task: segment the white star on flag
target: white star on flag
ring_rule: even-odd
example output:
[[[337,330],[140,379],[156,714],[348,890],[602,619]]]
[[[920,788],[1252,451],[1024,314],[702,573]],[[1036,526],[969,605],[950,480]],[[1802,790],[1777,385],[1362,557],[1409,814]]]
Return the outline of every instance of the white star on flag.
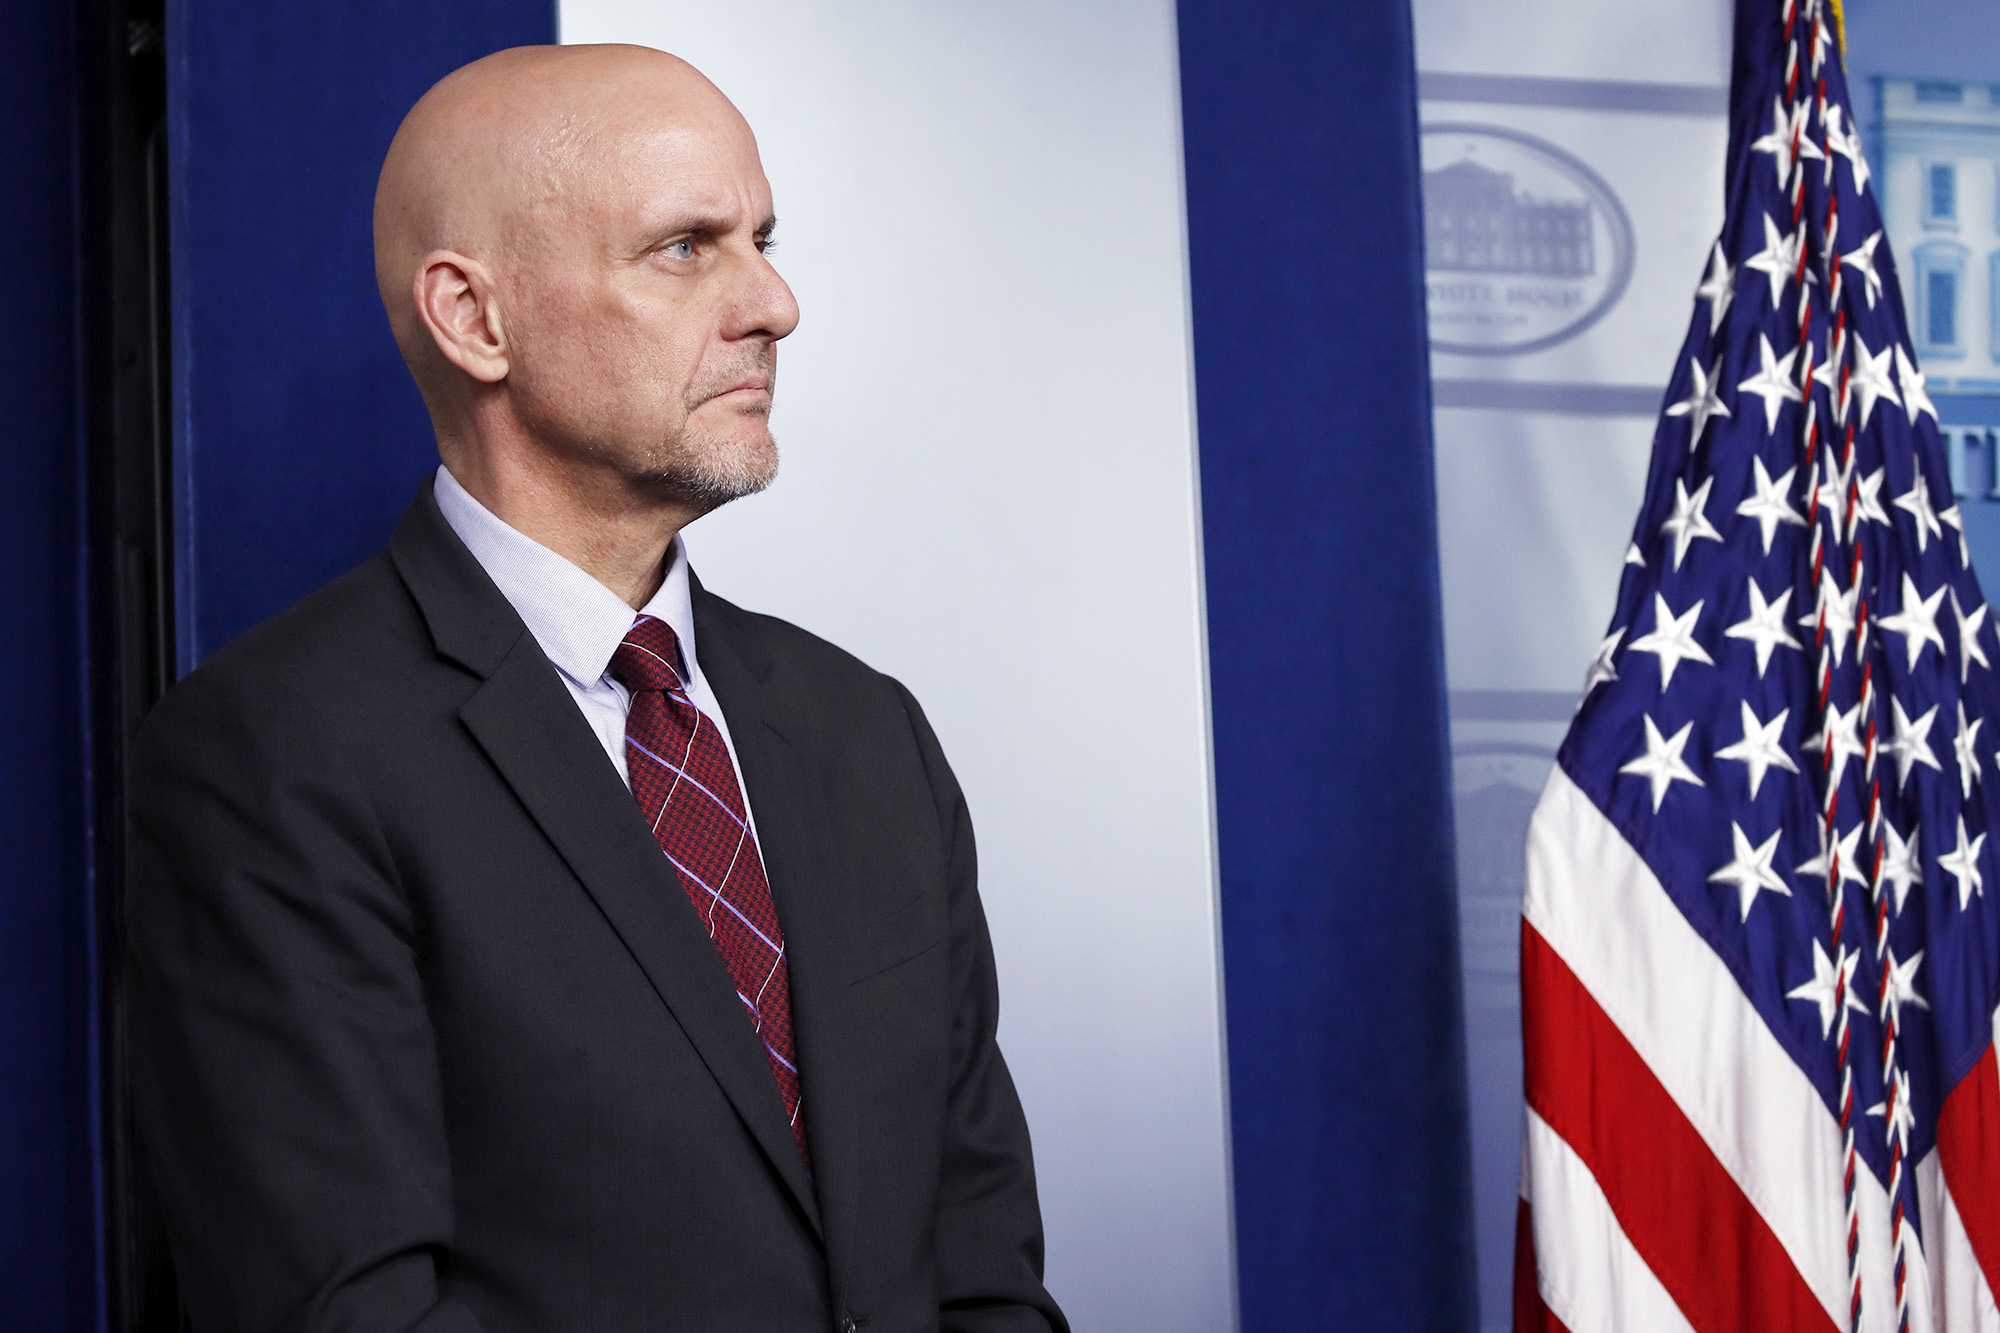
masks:
[[[1821,849],[1818,855],[1797,865],[1793,872],[1795,876],[1805,877],[1824,887],[1837,866],[1840,881],[1843,885],[1850,882],[1865,885],[1866,881],[1858,865],[1858,842],[1862,831],[1859,823],[1831,846],[1827,845],[1825,827],[1817,824]]]
[[[1919,950],[1906,961],[1898,963],[1892,950],[1888,954],[1886,971],[1888,984],[1885,999],[1891,1013],[1899,1022],[1904,1004],[1923,1009],[1930,1009],[1928,1003],[1916,989],[1914,977],[1923,957],[1923,951]]]
[[[1861,707],[1858,703],[1844,711],[1835,706],[1827,708],[1823,730],[1805,742],[1807,750],[1824,757],[1829,789],[1838,787],[1847,760],[1865,757],[1866,748],[1859,736],[1859,723]]]
[[[1782,733],[1790,709],[1781,709],[1769,723],[1760,722],[1749,703],[1743,700],[1740,704],[1743,733],[1740,740],[1715,752],[1717,758],[1734,760],[1745,764],[1748,771],[1750,796],[1755,800],[1766,773],[1774,766],[1795,774],[1800,770],[1782,745]]]
[[[1915,765],[1921,763],[1941,772],[1941,767],[1928,741],[1928,736],[1939,708],[1935,704],[1919,718],[1913,721],[1907,715],[1899,698],[1892,698],[1892,738],[1882,746],[1883,752],[1894,758],[1898,769],[1898,789],[1903,786]]]
[[[1802,127],[1811,107],[1802,99],[1792,114],[1785,112],[1782,98],[1775,98],[1772,129],[1752,143],[1752,151],[1773,154],[1779,188],[1784,188],[1789,184],[1794,158],[1794,146],[1796,142],[1798,158],[1821,159],[1825,156]]]
[[[1865,193],[1870,174],[1858,129],[1843,127],[1843,110],[1836,104],[1828,107],[1824,116],[1827,147],[1831,153],[1848,158],[1856,194]],[[1829,155],[1826,159],[1827,181],[1830,185],[1834,166],[1833,157]]]
[[[1785,285],[1798,270],[1803,233],[1784,234],[1767,212],[1763,218],[1766,248],[1742,262],[1744,267],[1766,273],[1773,310],[1780,306]]]
[[[1987,603],[1980,602],[1970,615],[1964,614],[1954,588],[1951,592],[1950,599],[1957,628],[1962,685],[1968,681],[1970,667],[1975,661],[1981,666],[1990,669],[1990,664],[1980,638],[1988,608]]]
[[[1719,357],[1712,368],[1704,369],[1699,361],[1691,359],[1689,364],[1694,386],[1688,397],[1669,406],[1666,410],[1667,416],[1693,416],[1690,446],[1697,444],[1708,421],[1717,416],[1727,418],[1733,415],[1716,394],[1722,361]]]
[[[1883,237],[1883,232],[1879,229],[1855,250],[1841,256],[1842,267],[1854,269],[1862,275],[1864,292],[1868,306],[1872,309],[1882,289],[1881,280],[1875,266],[1874,252]]]
[[[1962,697],[1956,704],[1958,729],[1953,742],[1964,798],[1970,800],[1973,788],[1981,777],[1981,766],[1975,750],[1976,736],[1985,719],[1974,719],[1969,724]]]
[[[1673,538],[1674,569],[1679,568],[1690,546],[1697,539],[1721,541],[1721,535],[1705,516],[1705,503],[1715,481],[1712,475],[1703,480],[1699,488],[1691,495],[1687,491],[1684,480],[1677,478],[1673,513],[1661,524],[1662,531]]]
[[[1902,402],[1909,420],[1913,425],[1921,414],[1928,413],[1935,423],[1938,419],[1936,409],[1926,390],[1926,378],[1899,342],[1894,349],[1898,382],[1902,392]]]
[[[1769,555],[1777,527],[1781,523],[1806,526],[1805,518],[1791,504],[1789,496],[1796,467],[1787,470],[1774,481],[1770,476],[1761,458],[1753,458],[1753,480],[1754,494],[1740,502],[1736,511],[1739,516],[1755,519],[1759,523],[1764,555]]]
[[[1798,624],[1814,631],[1816,640],[1820,630],[1823,614],[1825,634],[1832,647],[1836,666],[1842,663],[1846,647],[1856,628],[1856,605],[1858,588],[1841,593],[1830,567],[1822,567],[1821,584],[1817,608],[1799,617]]]
[[[1886,526],[1892,526],[1881,498],[1886,482],[1886,469],[1878,468],[1871,473],[1864,474],[1857,479],[1854,488],[1854,531],[1863,522],[1873,522]]]
[[[1740,825],[1732,821],[1734,852],[1732,861],[1709,875],[1709,882],[1733,884],[1739,891],[1741,919],[1745,921],[1760,891],[1768,891],[1791,897],[1789,888],[1771,866],[1781,835],[1776,830],[1760,845],[1754,847]]]
[[[1850,392],[1859,396],[1861,404],[1861,426],[1864,430],[1868,425],[1873,408],[1878,399],[1885,398],[1900,406],[1901,400],[1891,375],[1891,362],[1897,346],[1884,347],[1879,353],[1871,355],[1858,332],[1853,336],[1856,350],[1849,382]]]
[[[1784,588],[1776,599],[1767,601],[1755,579],[1747,579],[1750,610],[1745,619],[1725,629],[1725,637],[1749,641],[1754,645],[1757,657],[1759,679],[1763,677],[1775,648],[1782,646],[1804,651],[1787,626],[1784,619],[1792,592],[1791,588]]]
[[[1631,566],[1646,567],[1646,562],[1636,542],[1629,544],[1623,561],[1625,565]]]
[[[1906,571],[1902,576],[1902,607],[1896,614],[1879,617],[1878,624],[1882,630],[1903,635],[1906,643],[1908,669],[1914,670],[1925,644],[1934,643],[1942,654],[1945,649],[1944,640],[1936,625],[1937,616],[1947,589],[1942,586],[1929,598],[1921,598],[1911,577]]]
[[[1644,719],[1646,732],[1645,753],[1622,766],[1619,771],[1647,778],[1651,785],[1653,809],[1657,813],[1671,784],[1677,780],[1699,787],[1706,784],[1683,762],[1682,755],[1692,732],[1692,721],[1686,724],[1671,738],[1664,738],[1649,714]]]
[[[1890,522],[1879,498],[1887,477],[1883,468],[1877,468],[1874,472],[1855,477],[1853,463],[1843,469],[1834,460],[1829,449],[1814,474],[1822,479],[1813,487],[1820,512],[1827,516],[1836,536],[1858,531],[1860,523],[1872,521],[1887,526]]]
[[[1983,879],[1978,863],[1986,836],[1983,832],[1968,840],[1963,814],[1959,814],[1957,822],[1957,847],[1938,858],[1940,868],[1954,877],[1958,883],[1961,910],[1968,906],[1972,897],[1983,891]]]
[[[1831,356],[1816,363],[1811,373],[1811,379],[1826,389],[1833,406],[1835,421],[1844,421],[1847,396],[1841,383],[1841,371],[1836,357]]]
[[[1625,633],[1625,629],[1621,627],[1616,629],[1603,640],[1587,672],[1582,692],[1586,696],[1599,684],[1614,681],[1618,678],[1613,659],[1619,644]]]
[[[1803,402],[1803,394],[1795,382],[1794,365],[1801,348],[1795,347],[1780,357],[1776,356],[1767,335],[1759,333],[1760,371],[1738,385],[1739,392],[1753,394],[1761,398],[1767,421],[1767,434],[1773,433],[1783,402]]]
[[[1675,618],[1662,593],[1655,592],[1655,627],[1651,632],[1632,641],[1627,651],[1654,653],[1659,659],[1662,694],[1667,689],[1678,665],[1683,659],[1713,666],[1713,658],[1693,639],[1693,630],[1705,603],[1698,601],[1683,615]]]
[[[1946,509],[1938,511],[1938,516],[1942,524],[1952,528],[1956,531],[1959,550],[1959,562],[1961,566],[1969,566],[1969,548],[1965,539],[1963,519],[1959,506],[1955,503]]]
[[[1857,955],[1854,951],[1842,947],[1838,964],[1828,957],[1823,941],[1814,938],[1814,978],[1787,992],[1788,998],[1805,1000],[1818,1005],[1823,1038],[1830,1035],[1837,1006],[1844,992],[1844,1001],[1850,1010],[1865,1013],[1866,1009],[1852,991],[1853,965]]]
[[[1910,1100],[1910,1086],[1908,1072],[1899,1070],[1895,1078],[1894,1109],[1893,1117],[1889,1117],[1886,1103],[1878,1103],[1868,1108],[1867,1115],[1891,1119],[1884,1132],[1891,1134],[1900,1134],[1907,1144],[1909,1133],[1913,1130],[1915,1119]]]
[[[1920,468],[1914,473],[1912,489],[1895,498],[1894,504],[1914,517],[1920,553],[1927,551],[1927,542],[1933,535],[1942,539],[1942,526],[1932,505],[1926,480]]]
[[[1911,886],[1923,882],[1922,863],[1919,826],[1913,824],[1909,838],[1903,838],[1891,822],[1884,820],[1883,835],[1876,891],[1878,896],[1884,884],[1894,889],[1896,911],[1900,914]]]
[[[1696,290],[1696,300],[1708,300],[1711,320],[1711,336],[1718,329],[1733,298],[1734,271],[1728,263],[1720,239],[1713,245],[1708,273]]]

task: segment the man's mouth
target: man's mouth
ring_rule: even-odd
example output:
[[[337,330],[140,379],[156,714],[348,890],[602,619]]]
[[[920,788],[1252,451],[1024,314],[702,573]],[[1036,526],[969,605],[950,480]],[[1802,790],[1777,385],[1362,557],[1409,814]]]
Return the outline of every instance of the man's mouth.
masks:
[[[769,396],[771,389],[771,380],[757,377],[717,391],[703,401],[724,401],[738,396],[755,395]]]

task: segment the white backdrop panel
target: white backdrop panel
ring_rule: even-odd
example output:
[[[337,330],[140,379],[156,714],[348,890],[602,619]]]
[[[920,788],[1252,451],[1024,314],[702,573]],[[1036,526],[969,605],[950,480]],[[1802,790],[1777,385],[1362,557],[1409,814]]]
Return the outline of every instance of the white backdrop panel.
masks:
[[[1610,614],[1650,455],[1652,432],[1709,247],[1721,222],[1731,8],[1727,0],[1414,0],[1429,224],[1465,207],[1445,172],[1472,164],[1516,206],[1588,204],[1601,230],[1574,273],[1516,259],[1475,274],[1431,246],[1430,287],[1470,280],[1495,290],[1559,295],[1571,280],[1589,303],[1624,256],[1630,277],[1595,322],[1561,321],[1542,345],[1468,353],[1449,325],[1434,325],[1432,355],[1443,593],[1449,682],[1482,1330],[1501,1333],[1509,1327],[1522,1126],[1518,946],[1526,826]],[[1611,239],[1604,214],[1621,212],[1630,232]]]
[[[721,594],[812,628],[904,680],[925,704],[967,791],[980,836],[983,891],[1002,971],[1004,1044],[1033,1126],[1049,1241],[1049,1285],[1081,1329],[1216,1330],[1235,1326],[1212,809],[1174,16],[1170,0],[968,6],[901,0],[681,7],[636,0],[562,0],[563,40],[640,42],[688,57],[738,103],[758,133],[780,220],[778,264],[798,293],[804,322],[781,351],[777,422],[785,466],[774,491],[703,520],[688,542],[697,570]]]

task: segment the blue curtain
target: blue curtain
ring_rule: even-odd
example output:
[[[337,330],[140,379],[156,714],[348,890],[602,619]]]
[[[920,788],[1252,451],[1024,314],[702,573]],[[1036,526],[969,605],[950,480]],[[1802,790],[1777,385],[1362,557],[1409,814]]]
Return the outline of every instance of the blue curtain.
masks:
[[[287,0],[172,0],[169,24],[173,269],[180,653],[183,669],[381,548],[437,453],[428,417],[394,346],[375,291],[370,220],[375,176],[400,119],[428,86],[459,65],[501,48],[556,40],[555,0],[344,0],[331,4]]]
[[[1407,0],[1181,0],[1179,23],[1219,830],[1241,1306],[1245,1330],[1468,1329],[1476,1304],[1422,271],[1413,39]]]

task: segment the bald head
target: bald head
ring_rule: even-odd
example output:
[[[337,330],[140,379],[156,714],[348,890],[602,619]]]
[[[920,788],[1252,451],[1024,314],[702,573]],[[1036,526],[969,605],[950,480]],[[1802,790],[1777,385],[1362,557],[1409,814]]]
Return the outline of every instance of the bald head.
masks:
[[[374,212],[376,280],[398,342],[431,411],[445,461],[461,479],[534,473],[534,484],[622,490],[627,500],[677,499],[697,511],[767,484],[776,464],[767,424],[777,343],[797,322],[791,294],[764,257],[773,221],[770,193],[750,128],[727,98],[692,66],[669,54],[634,46],[520,47],[486,57],[445,77],[414,106],[396,135],[380,173]]]
[[[502,255],[510,246],[534,243],[540,230],[562,227],[580,206],[587,207],[592,177],[636,135],[664,126],[755,141],[733,105],[690,64],[666,53],[635,45],[521,47],[491,54],[446,76],[419,100],[398,129],[379,175],[374,214],[377,281],[401,341],[409,285],[416,263],[431,250],[450,249],[484,258]]]

